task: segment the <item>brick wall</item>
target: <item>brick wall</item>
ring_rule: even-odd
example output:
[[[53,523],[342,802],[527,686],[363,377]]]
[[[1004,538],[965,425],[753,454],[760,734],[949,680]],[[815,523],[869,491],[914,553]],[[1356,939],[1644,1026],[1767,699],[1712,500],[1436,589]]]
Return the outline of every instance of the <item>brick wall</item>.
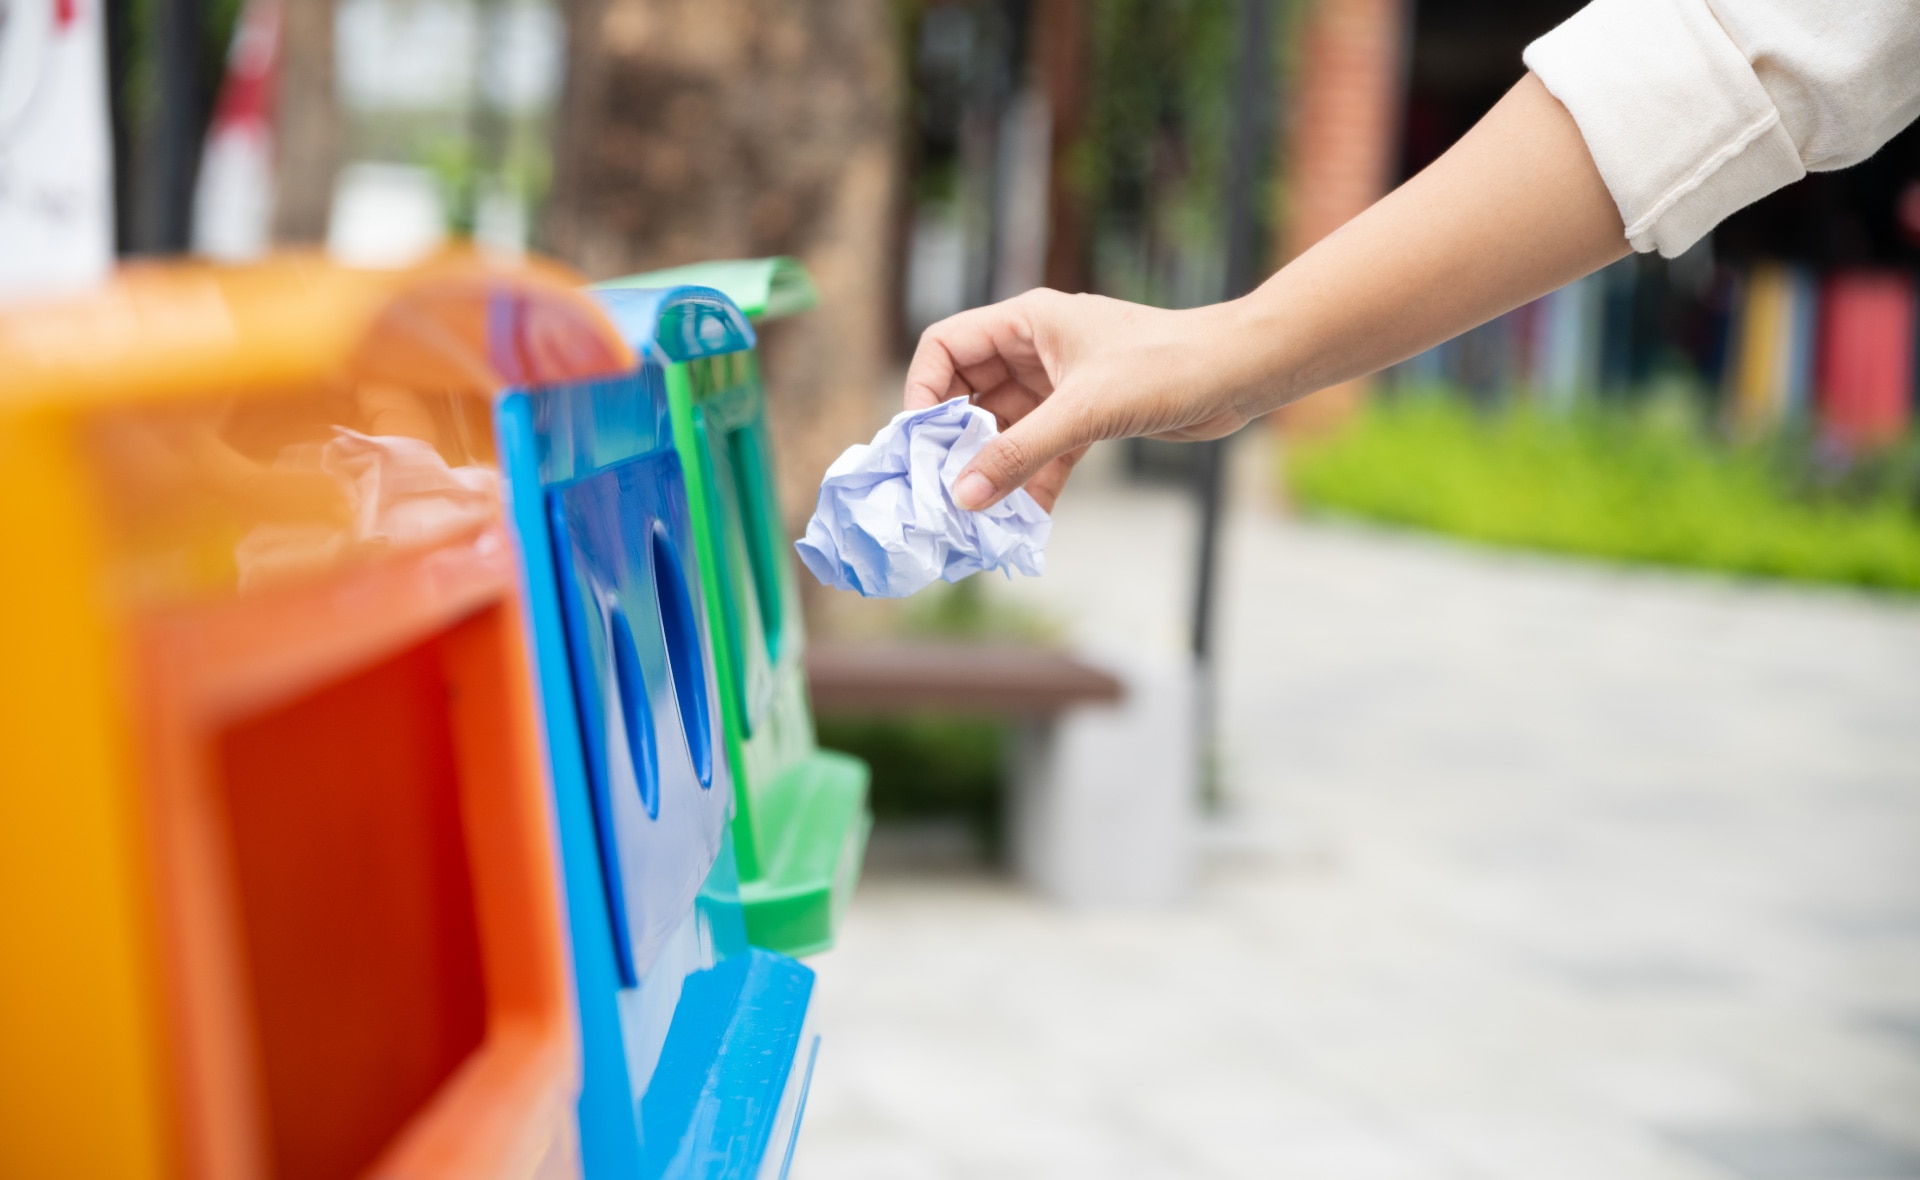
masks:
[[[1379,199],[1391,181],[1398,141],[1406,52],[1409,0],[1314,0],[1304,16],[1290,105],[1285,198],[1280,239],[1285,258],[1294,257]],[[1311,431],[1329,428],[1348,418],[1364,395],[1367,381],[1360,380],[1329,388],[1282,411],[1278,417],[1283,429]]]

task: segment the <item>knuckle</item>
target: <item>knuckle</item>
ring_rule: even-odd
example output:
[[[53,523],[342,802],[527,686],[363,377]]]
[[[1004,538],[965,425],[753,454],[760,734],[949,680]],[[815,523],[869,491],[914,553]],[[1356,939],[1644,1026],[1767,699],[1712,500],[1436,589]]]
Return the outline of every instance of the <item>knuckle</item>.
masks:
[[[1000,437],[994,458],[997,467],[1005,474],[1011,476],[1023,475],[1031,470],[1032,449],[1018,434],[1005,434]]]

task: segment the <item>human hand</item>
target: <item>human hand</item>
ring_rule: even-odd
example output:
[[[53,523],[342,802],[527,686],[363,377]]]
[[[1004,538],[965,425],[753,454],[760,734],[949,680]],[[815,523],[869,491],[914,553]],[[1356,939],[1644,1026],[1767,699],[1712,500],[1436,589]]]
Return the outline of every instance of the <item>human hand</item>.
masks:
[[[956,481],[953,494],[962,507],[978,511],[1023,486],[1050,513],[1073,467],[1093,442],[1142,435],[1186,441],[1216,438],[1236,430],[1259,410],[1244,410],[1230,355],[1232,304],[1185,311],[1162,310],[1093,295],[1069,295],[1040,288],[1000,303],[964,312],[933,325],[923,333],[907,375],[903,404],[912,411],[963,395],[995,415],[1002,433],[982,451]]]
[[[1003,431],[956,480],[954,498],[967,509],[988,506],[1022,485],[1050,512],[1074,463],[1094,441],[1143,435],[1184,440],[1217,438],[1284,402],[1393,364],[1623,256],[1628,248],[1621,216],[1569,112],[1530,73],[1470,132],[1419,175],[1308,249],[1245,298],[1200,309],[1169,312],[1098,297],[1039,290],[946,319],[924,332],[907,377],[904,404],[914,410],[963,394],[994,414]]]

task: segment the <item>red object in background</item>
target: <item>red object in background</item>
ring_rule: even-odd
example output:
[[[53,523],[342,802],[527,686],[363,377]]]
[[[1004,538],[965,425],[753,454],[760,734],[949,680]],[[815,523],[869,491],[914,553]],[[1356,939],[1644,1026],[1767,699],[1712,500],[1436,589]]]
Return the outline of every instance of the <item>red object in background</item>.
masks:
[[[1902,435],[1910,421],[1915,359],[1915,289],[1912,277],[1907,274],[1857,271],[1838,273],[1829,280],[1821,306],[1818,365],[1820,421],[1826,431],[1850,443],[1863,444],[1890,441]]]
[[[227,261],[242,261],[263,255],[270,245],[273,203],[274,101],[283,17],[282,0],[247,0],[241,13],[227,61],[226,73],[202,154],[194,207],[193,245],[196,252]]]
[[[237,124],[271,125],[274,82],[279,58],[282,15],[280,0],[249,0],[242,10],[228,58],[224,79],[212,122],[212,135]]]
[[[1920,179],[1908,183],[1903,190],[1898,201],[1898,221],[1907,240],[1920,246]]]

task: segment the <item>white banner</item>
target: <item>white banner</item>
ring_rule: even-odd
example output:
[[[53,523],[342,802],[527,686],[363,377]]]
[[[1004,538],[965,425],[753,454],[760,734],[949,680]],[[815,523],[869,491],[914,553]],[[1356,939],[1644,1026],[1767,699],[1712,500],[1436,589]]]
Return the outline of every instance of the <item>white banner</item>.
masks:
[[[112,160],[105,63],[103,0],[0,0],[0,299],[49,293],[89,284],[109,272],[113,258]]]

